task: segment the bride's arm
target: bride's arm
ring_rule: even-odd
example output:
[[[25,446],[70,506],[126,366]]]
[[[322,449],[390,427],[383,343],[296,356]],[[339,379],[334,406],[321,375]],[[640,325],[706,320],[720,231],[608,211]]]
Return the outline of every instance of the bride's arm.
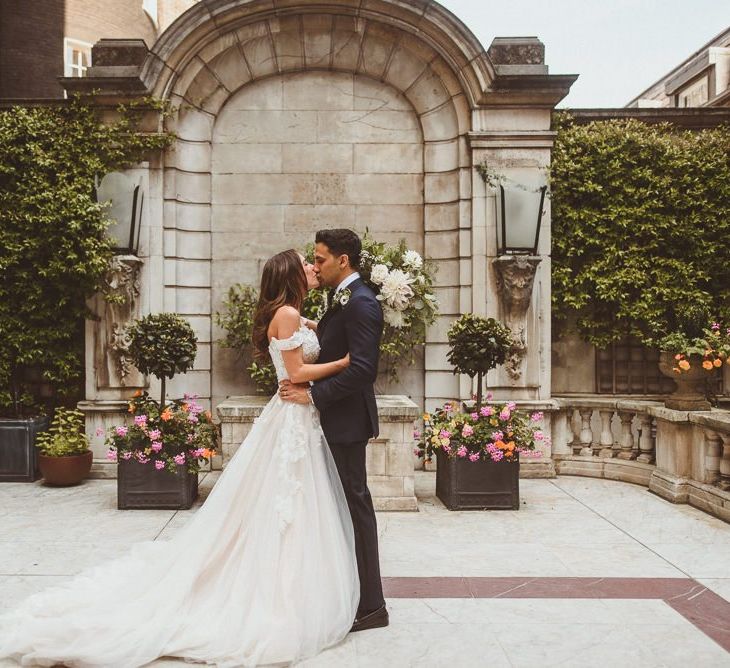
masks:
[[[317,332],[318,323],[316,321],[304,318],[304,322],[305,326],[315,332]]]
[[[319,380],[335,375],[349,366],[349,356],[331,362],[319,364],[309,364],[304,362],[302,347],[300,346],[291,350],[282,350],[282,356],[290,381],[296,384]],[[272,322],[273,336],[280,340],[288,339],[296,333],[301,325],[299,313],[293,307],[282,307],[277,311]]]

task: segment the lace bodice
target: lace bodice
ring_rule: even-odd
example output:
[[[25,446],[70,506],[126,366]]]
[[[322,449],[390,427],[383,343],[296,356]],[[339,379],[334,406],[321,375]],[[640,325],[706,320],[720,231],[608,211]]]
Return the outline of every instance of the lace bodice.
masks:
[[[288,374],[286,370],[282,355],[282,351],[295,349],[301,346],[303,349],[303,358],[305,363],[313,363],[317,361],[320,350],[318,339],[316,333],[302,324],[299,329],[290,337],[282,340],[272,337],[269,347],[269,352],[277,374],[277,381],[281,381],[288,378]]]

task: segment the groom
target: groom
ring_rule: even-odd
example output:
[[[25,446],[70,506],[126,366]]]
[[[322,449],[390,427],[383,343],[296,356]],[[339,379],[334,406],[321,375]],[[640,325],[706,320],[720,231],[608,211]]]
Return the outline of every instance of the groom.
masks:
[[[366,462],[366,446],[369,439],[378,435],[378,416],[373,385],[377,375],[380,340],[383,328],[382,309],[373,292],[358,275],[361,241],[353,231],[346,229],[328,229],[317,232],[315,240],[315,271],[322,286],[334,289],[327,311],[318,324],[318,333],[321,349],[319,361],[324,363],[350,355],[350,366],[340,374],[316,382],[309,388],[284,382],[280,390],[281,399],[302,403],[312,402],[320,412],[320,420],[340,476],[353,522],[360,587],[360,601],[352,632],[386,626],[389,622],[380,576],[376,517],[367,483]]]

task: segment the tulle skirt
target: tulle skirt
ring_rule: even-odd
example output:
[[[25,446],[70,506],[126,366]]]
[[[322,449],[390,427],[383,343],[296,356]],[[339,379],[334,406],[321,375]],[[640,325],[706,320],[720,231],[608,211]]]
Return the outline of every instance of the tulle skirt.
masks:
[[[12,658],[24,665],[132,668],[166,655],[224,667],[287,664],[312,656],[345,638],[357,611],[359,587],[352,525],[341,483],[313,407],[283,402],[275,395],[255,422],[250,433],[226,467],[204,504],[170,541],[140,542],[119,558],[90,569],[57,586],[31,596],[16,609],[0,618],[0,657]]]

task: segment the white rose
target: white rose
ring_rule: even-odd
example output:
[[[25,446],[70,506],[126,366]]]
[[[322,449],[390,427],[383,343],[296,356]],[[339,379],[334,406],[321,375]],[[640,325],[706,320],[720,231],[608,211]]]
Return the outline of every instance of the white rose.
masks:
[[[371,281],[377,285],[382,285],[388,276],[389,272],[388,267],[383,264],[377,264],[372,267],[371,274]]]
[[[415,295],[410,285],[414,279],[404,272],[395,268],[389,272],[382,285],[381,290],[381,294],[387,305],[399,311],[401,311],[408,307],[410,299]]]
[[[409,250],[404,253],[403,258],[403,263],[405,267],[411,268],[416,270],[420,269],[423,265],[423,261],[419,253],[413,250]]]
[[[399,328],[403,327],[405,323],[404,318],[402,312],[391,308],[386,306],[383,311],[384,317],[386,323],[395,328]]]

